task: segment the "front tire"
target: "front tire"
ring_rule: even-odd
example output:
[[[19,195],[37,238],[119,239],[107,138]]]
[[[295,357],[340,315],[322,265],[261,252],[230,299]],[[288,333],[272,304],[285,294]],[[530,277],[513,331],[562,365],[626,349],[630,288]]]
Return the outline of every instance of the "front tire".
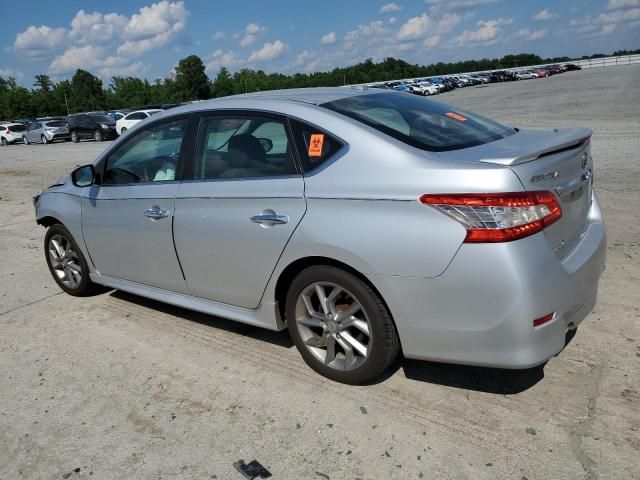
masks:
[[[28,145],[30,144],[29,141],[26,136],[23,136],[23,144]]]
[[[103,137],[102,133],[98,130],[95,130],[93,136],[95,141],[97,142],[101,142],[103,141]]]
[[[369,382],[380,376],[397,357],[399,350],[399,339],[389,312],[381,299],[369,285],[353,274],[332,266],[312,266],[301,272],[292,282],[286,298],[286,316],[290,335],[305,362],[318,373],[337,382],[356,385]]]
[[[52,276],[60,288],[70,295],[82,297],[91,295],[99,291],[99,287],[90,280],[89,273],[89,268],[82,252],[68,230],[62,224],[55,224],[47,230],[44,243],[46,261]]]
[[[0,140],[0,141],[3,147],[4,146],[8,146],[8,140],[7,142],[6,138],[2,137]]]
[[[73,143],[79,143],[79,137],[77,131],[72,131],[71,134],[71,139]]]
[[[124,126],[121,130],[120,135],[122,135],[120,136],[125,135],[126,131],[127,133],[127,128],[125,127]]]

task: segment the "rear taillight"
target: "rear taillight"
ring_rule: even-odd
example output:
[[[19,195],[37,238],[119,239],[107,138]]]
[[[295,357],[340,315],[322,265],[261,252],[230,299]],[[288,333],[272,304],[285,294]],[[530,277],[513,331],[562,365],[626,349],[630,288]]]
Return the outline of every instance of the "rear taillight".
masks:
[[[562,211],[553,193],[549,191],[535,191],[527,192],[472,194],[425,194],[420,197],[420,203],[431,206],[462,224],[468,230],[464,241],[468,243],[507,242],[530,236],[542,230],[556,221],[561,217]]]

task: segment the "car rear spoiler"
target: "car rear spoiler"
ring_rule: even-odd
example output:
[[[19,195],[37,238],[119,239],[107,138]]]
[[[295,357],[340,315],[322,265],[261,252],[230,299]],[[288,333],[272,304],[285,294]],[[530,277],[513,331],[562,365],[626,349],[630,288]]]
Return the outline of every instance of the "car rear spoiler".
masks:
[[[544,156],[579,147],[589,140],[592,134],[591,129],[581,128],[574,129],[565,128],[550,131],[522,130],[515,134],[493,143],[488,144],[495,148],[486,150],[491,153],[491,157],[485,158],[478,158],[479,161],[508,166],[515,165],[531,161]]]

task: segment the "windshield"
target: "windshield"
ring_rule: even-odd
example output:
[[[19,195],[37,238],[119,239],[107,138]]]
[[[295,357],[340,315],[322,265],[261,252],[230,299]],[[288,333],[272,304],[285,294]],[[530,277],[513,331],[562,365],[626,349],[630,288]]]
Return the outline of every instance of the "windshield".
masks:
[[[461,149],[488,143],[516,133],[515,129],[503,125],[479,115],[461,111],[451,106],[412,95],[386,92],[384,93],[354,96],[326,103],[321,106],[350,117],[414,147],[430,151],[443,151]]]
[[[98,114],[91,114],[93,115],[89,115],[92,120],[98,123],[111,124],[115,123],[114,122],[113,118],[110,117],[106,115]]]

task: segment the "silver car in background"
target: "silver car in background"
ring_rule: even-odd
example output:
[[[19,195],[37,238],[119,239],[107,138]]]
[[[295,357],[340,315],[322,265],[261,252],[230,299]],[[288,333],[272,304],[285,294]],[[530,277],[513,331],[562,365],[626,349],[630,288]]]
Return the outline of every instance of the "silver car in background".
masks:
[[[592,185],[591,131],[583,129],[521,130],[428,99],[386,90],[361,88],[326,88],[267,92],[222,98],[161,112],[138,124],[110,146],[91,164],[79,168],[34,198],[37,222],[48,228],[45,238],[45,257],[56,283],[70,295],[90,295],[98,284],[272,330],[287,329],[303,358],[314,370],[336,381],[358,384],[376,379],[402,350],[404,357],[493,367],[526,368],[543,363],[564,349],[566,332],[576,328],[594,306],[606,251],[605,225]]]
[[[37,120],[31,123],[23,133],[23,143],[27,144],[32,143],[38,143],[47,144],[52,143],[58,140],[66,141],[70,139],[69,133],[64,119],[53,119],[49,120],[45,119],[43,120]]]

